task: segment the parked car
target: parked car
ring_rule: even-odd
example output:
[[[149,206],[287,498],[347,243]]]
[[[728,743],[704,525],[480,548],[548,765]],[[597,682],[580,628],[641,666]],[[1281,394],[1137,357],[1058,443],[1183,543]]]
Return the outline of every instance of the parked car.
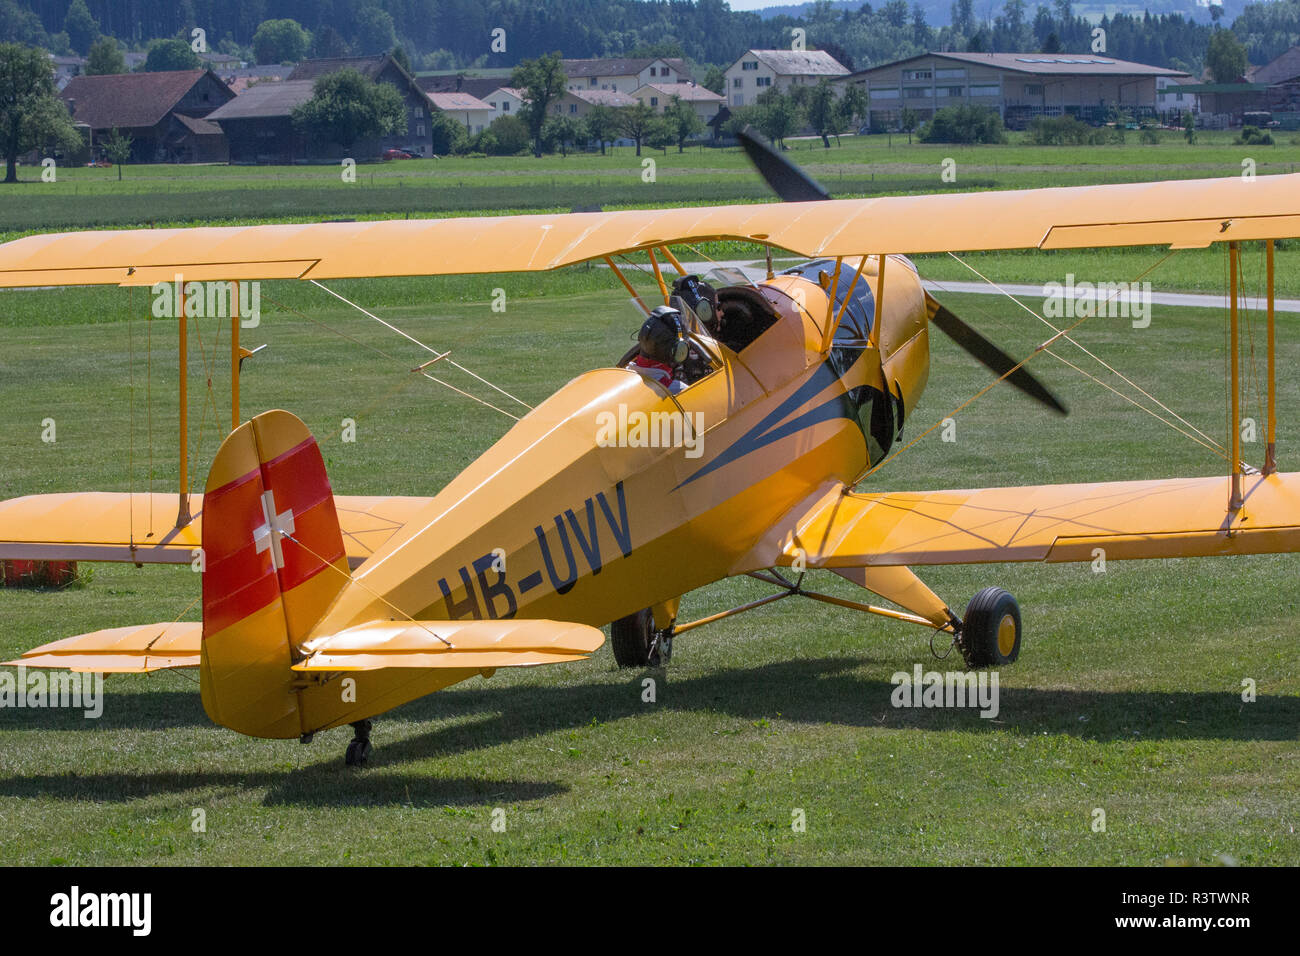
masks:
[[[401,148],[392,147],[385,150],[382,155],[381,159],[385,161],[390,160],[415,159],[417,158],[416,154]]]

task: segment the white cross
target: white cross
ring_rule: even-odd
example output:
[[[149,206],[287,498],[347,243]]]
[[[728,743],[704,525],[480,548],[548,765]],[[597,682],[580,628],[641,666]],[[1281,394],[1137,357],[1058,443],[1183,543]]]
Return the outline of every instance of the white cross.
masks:
[[[254,540],[258,554],[270,548],[274,568],[279,569],[285,567],[280,537],[295,531],[294,514],[289,510],[276,514],[273,492],[267,489],[261,497],[262,509],[266,523],[254,530]]]

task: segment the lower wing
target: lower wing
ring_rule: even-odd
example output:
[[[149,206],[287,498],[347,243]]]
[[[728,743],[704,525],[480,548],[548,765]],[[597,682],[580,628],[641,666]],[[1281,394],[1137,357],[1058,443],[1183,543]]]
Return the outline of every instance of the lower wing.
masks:
[[[90,492],[35,495],[0,501],[0,559],[96,561],[189,564],[201,543],[202,496],[196,493],[188,499],[193,518],[181,528],[174,526],[180,503],[177,495]],[[335,496],[335,504],[349,562],[354,568],[371,555],[431,499],[424,497],[362,496]]]
[[[1229,511],[1229,480],[1225,477],[1194,478],[924,492],[845,493],[841,487],[826,494],[795,521],[780,563],[790,565],[801,555],[809,568],[831,568],[1038,561],[1057,562],[1092,561],[1100,548],[1108,559],[1163,558],[1300,551],[1300,473],[1246,476],[1242,480],[1244,502],[1238,510]]]

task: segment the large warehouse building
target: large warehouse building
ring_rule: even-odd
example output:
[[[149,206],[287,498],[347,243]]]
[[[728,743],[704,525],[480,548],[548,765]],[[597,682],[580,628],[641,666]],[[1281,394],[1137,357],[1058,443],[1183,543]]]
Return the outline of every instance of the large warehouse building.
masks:
[[[873,129],[898,128],[903,109],[910,107],[922,123],[942,107],[966,104],[983,105],[997,110],[1009,128],[1024,128],[1033,117],[1071,114],[1090,122],[1104,122],[1112,107],[1118,106],[1136,118],[1156,115],[1156,77],[1186,77],[1185,72],[1093,55],[1017,53],[945,53],[931,52],[853,73],[842,81],[861,85],[870,97],[869,123]]]

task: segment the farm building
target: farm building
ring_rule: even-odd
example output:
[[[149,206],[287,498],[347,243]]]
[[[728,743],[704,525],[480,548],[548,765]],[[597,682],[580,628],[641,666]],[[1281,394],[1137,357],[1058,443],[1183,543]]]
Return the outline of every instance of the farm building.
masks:
[[[942,107],[967,104],[982,105],[996,110],[1009,128],[1024,128],[1036,116],[1074,115],[1087,122],[1104,123],[1116,106],[1135,118],[1154,117],[1157,111],[1157,77],[1187,77],[1183,71],[1124,61],[1104,56],[1026,53],[948,53],[932,52],[858,71],[844,80],[861,86],[870,99],[869,123],[873,129],[898,128],[903,110],[910,108],[923,123]]]
[[[132,137],[132,161],[143,163],[167,162],[172,163],[225,162],[228,156],[223,132],[206,118],[236,95],[210,69],[72,77],[60,94],[76,122],[89,128],[92,150],[115,129]]]

